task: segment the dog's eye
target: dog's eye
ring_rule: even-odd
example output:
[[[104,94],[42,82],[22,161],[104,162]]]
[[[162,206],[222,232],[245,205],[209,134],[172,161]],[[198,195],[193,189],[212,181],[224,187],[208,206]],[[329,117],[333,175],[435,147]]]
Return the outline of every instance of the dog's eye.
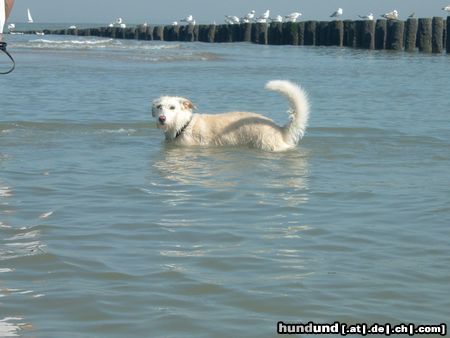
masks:
[[[161,109],[162,107],[162,105],[160,104],[156,106],[157,109]]]
[[[170,106],[170,108],[169,106],[170,110],[175,110],[175,106]]]

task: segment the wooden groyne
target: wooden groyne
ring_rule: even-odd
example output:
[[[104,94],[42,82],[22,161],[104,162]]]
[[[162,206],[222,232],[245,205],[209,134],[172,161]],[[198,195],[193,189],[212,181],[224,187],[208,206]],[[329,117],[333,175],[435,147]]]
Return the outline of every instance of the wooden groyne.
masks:
[[[406,21],[381,19],[374,21],[365,20],[323,21],[307,21],[292,23],[248,23],[233,25],[197,25],[175,26],[171,25],[145,26],[139,26],[130,28],[108,27],[81,29],[44,30],[45,34],[109,37],[119,39],[133,39],[153,41],[196,41],[212,43],[241,42],[249,42],[258,44],[281,45],[330,46],[348,47],[374,50],[388,50],[412,52],[418,50],[425,53],[441,53],[445,51],[450,55],[450,15],[446,21],[443,17],[423,18],[410,18]]]

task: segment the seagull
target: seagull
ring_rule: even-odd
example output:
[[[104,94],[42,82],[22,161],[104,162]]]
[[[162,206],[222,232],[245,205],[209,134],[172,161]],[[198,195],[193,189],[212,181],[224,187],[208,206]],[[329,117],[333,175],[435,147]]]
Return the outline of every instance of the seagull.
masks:
[[[450,12],[450,5],[446,6],[441,9],[447,12]]]
[[[290,13],[290,14],[285,16],[287,22],[296,22],[297,18],[303,15],[301,14],[303,13],[296,12],[292,12],[294,13]]]
[[[337,17],[335,18],[342,16],[343,14],[343,10],[342,8],[338,8],[335,12],[330,15],[330,17]]]
[[[240,19],[236,16],[233,16],[225,15],[226,18],[225,21],[227,24],[231,24],[231,25],[235,24],[239,24],[240,23]]]
[[[78,28],[74,25],[72,25],[68,28],[71,29],[76,29]]]
[[[413,13],[412,13],[407,17],[410,18],[415,18],[416,16],[414,11]]]
[[[116,24],[119,25],[123,23],[123,19],[120,17],[119,16],[116,20]]]
[[[390,20],[397,20],[399,16],[399,15],[397,10],[393,10],[393,11],[386,13],[380,16],[382,16],[382,17],[387,19]]]
[[[241,21],[244,23],[249,23],[254,20],[255,16],[255,10],[251,10],[250,12],[246,14],[242,19],[241,17]]]
[[[178,26],[178,22],[177,21],[173,21],[171,25],[174,26]]]
[[[280,15],[278,15],[274,18],[270,18],[271,22],[278,23],[284,22],[283,21],[283,17]]]
[[[190,25],[195,25],[195,21],[192,15],[189,15],[185,18],[180,20],[181,22],[185,22]]]
[[[16,27],[14,23],[12,23],[7,26],[9,27],[7,27],[10,32],[14,30]]]
[[[373,13],[369,13],[368,15],[364,15],[364,16],[359,15],[359,16],[361,19],[373,21],[374,20],[374,16]]]
[[[266,10],[261,16],[256,19],[259,20],[263,20],[267,21],[267,19],[269,19],[270,14],[270,10]]]

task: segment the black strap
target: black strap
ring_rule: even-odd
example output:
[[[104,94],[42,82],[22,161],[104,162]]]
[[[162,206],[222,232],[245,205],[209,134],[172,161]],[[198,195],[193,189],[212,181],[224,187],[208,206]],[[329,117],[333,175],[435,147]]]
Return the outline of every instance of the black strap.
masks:
[[[12,65],[11,69],[5,72],[0,72],[0,75],[3,75],[11,73],[15,68],[15,62],[13,58],[7,50],[6,48],[7,44],[8,43],[0,41],[0,50],[4,52],[10,59],[12,61]]]
[[[176,134],[175,139],[179,137],[186,129],[189,125],[192,120],[192,117]]]

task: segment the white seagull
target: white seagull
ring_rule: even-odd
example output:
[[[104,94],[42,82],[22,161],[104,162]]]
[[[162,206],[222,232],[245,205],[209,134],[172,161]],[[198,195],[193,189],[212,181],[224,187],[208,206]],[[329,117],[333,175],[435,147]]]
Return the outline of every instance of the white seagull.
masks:
[[[283,21],[283,17],[280,15],[278,15],[274,18],[270,18],[271,22],[278,23],[284,22]]]
[[[171,25],[174,26],[178,26],[178,22],[177,21],[173,21]]]
[[[9,23],[7,27],[10,32],[14,30],[16,27],[14,23],[11,23],[10,25]]]
[[[302,16],[302,13],[296,12],[292,12],[294,13],[290,13],[290,14],[285,16],[286,20],[286,22],[296,22],[297,19],[301,16]]]
[[[381,15],[382,17],[387,19],[390,20],[397,20],[399,16],[398,12],[397,10],[393,10],[393,11],[385,13],[386,14]]]
[[[441,9],[447,12],[450,12],[450,5],[446,6]]]
[[[226,18],[225,21],[227,24],[231,24],[231,25],[235,24],[239,24],[240,23],[240,19],[236,16],[233,16],[225,15]]]
[[[180,22],[185,22],[189,25],[195,25],[195,21],[192,15],[189,15],[185,18],[180,20]]]
[[[266,23],[270,16],[270,10],[266,10],[261,16],[257,18],[257,22]]]
[[[364,15],[364,16],[359,15],[359,16],[361,19],[373,21],[374,20],[374,16],[373,13],[369,13],[368,15]]]
[[[256,14],[255,10],[252,10],[244,16],[241,20],[243,23],[249,23],[253,21],[255,17],[255,12]]]
[[[335,18],[342,16],[343,14],[343,10],[342,8],[338,8],[335,12],[330,15],[330,17],[337,17]]]

